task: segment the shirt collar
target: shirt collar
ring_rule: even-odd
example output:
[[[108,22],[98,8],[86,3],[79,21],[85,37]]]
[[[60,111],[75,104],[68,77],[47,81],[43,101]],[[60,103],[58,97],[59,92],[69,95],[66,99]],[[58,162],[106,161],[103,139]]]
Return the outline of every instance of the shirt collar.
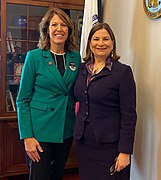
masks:
[[[105,64],[105,68],[106,68],[111,71],[112,67],[113,62],[112,64],[112,59],[110,56],[108,59],[107,57]],[[94,67],[94,65],[92,61],[88,61],[90,62],[87,62],[85,66],[86,66],[88,72],[91,73]]]

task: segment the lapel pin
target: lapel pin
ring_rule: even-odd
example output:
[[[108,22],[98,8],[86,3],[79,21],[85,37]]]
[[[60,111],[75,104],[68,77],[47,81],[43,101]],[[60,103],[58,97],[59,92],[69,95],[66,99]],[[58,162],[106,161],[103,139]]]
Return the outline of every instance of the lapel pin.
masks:
[[[69,68],[73,71],[77,70],[76,69],[76,67],[74,63],[74,62],[70,62],[69,64]]]
[[[52,64],[52,62],[50,61],[48,63],[50,67]]]

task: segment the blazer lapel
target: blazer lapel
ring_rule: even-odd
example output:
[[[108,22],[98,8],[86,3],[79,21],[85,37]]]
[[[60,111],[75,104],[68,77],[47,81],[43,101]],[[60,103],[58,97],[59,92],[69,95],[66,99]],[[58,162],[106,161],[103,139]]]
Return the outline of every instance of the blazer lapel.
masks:
[[[103,71],[98,74],[96,78],[98,77],[107,76],[111,75],[111,71],[107,68],[106,67]],[[87,70],[85,66],[85,62],[84,64],[83,62],[81,72],[84,76],[87,76]]]
[[[66,57],[66,70],[63,77],[64,83],[67,84],[71,77],[72,73],[72,71],[75,71],[77,67],[76,66],[74,59],[74,55],[70,52],[67,52]]]
[[[102,72],[101,72],[95,77],[98,78],[96,77],[100,78],[99,77],[107,76],[111,75],[111,71],[110,70],[106,68],[107,69],[103,69]]]
[[[45,62],[49,70],[54,77],[63,89],[67,92],[67,89],[65,85],[62,77],[60,73],[55,64],[54,60],[53,60],[49,50],[47,51],[43,51],[43,56],[45,60]]]

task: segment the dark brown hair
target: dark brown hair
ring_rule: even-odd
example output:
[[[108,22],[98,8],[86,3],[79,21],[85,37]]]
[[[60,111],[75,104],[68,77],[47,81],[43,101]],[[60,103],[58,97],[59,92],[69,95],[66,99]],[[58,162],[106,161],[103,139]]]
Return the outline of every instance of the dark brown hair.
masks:
[[[74,31],[74,27],[72,22],[68,15],[62,10],[58,8],[53,8],[48,11],[47,12],[42,19],[42,20],[39,25],[39,29],[40,35],[38,46],[39,48],[47,50],[50,49],[50,38],[48,32],[48,28],[51,20],[54,15],[58,15],[64,22],[68,27],[68,37],[65,43],[65,48],[64,46],[65,51],[72,51],[74,50],[76,46],[75,44]]]
[[[109,34],[114,44],[113,49],[111,52],[110,56],[115,60],[117,60],[121,57],[117,55],[116,50],[116,42],[114,34],[110,26],[106,23],[97,23],[97,24],[93,26],[89,33],[87,45],[86,52],[86,57],[82,59],[85,61],[90,61],[91,57],[91,51],[90,46],[89,44],[92,38],[92,37],[96,31],[103,29],[107,30],[107,31]]]

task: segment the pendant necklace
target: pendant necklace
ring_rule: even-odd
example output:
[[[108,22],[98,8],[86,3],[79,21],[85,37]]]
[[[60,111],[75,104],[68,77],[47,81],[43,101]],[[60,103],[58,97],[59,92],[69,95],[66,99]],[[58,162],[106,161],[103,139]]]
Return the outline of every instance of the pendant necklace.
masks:
[[[94,70],[93,68],[92,74],[94,75],[99,73],[105,66],[106,65],[98,67]]]
[[[58,53],[56,53],[51,50],[49,51],[52,52],[54,56],[55,62],[56,67],[58,67],[58,61],[56,55],[61,55],[63,58],[63,62],[65,70],[66,69],[65,56],[65,52],[60,54]]]

